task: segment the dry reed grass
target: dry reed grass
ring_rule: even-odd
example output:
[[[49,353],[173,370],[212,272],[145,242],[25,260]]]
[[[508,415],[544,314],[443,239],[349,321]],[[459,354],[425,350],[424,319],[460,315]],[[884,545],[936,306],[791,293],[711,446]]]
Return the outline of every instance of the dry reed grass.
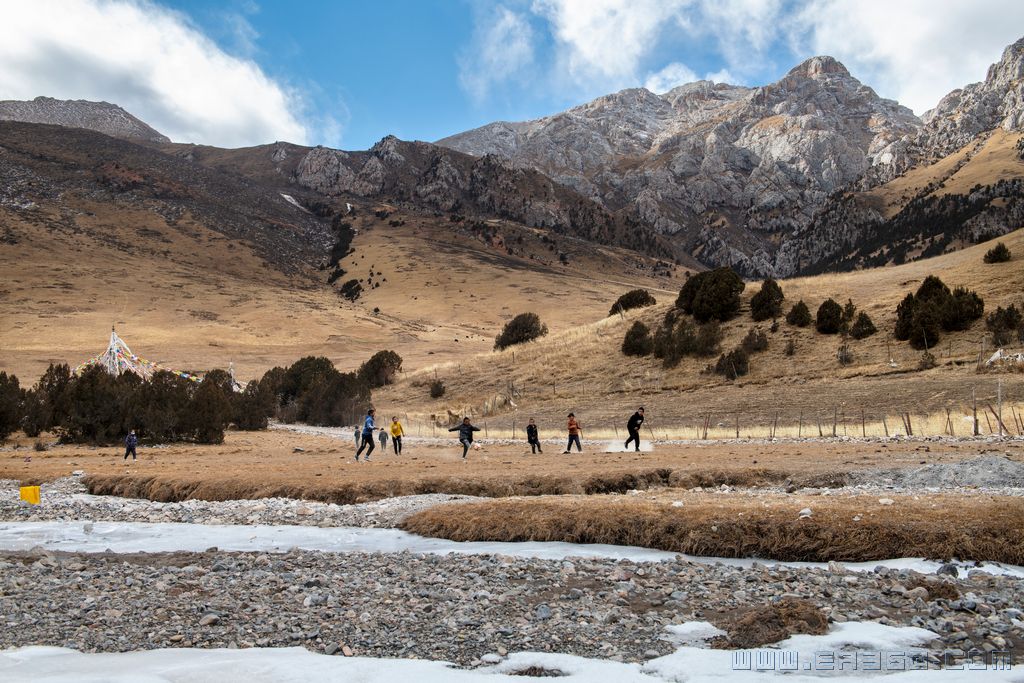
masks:
[[[828,631],[828,619],[824,612],[810,601],[798,598],[784,597],[778,602],[753,608],[724,626],[729,636],[727,643],[719,643],[732,648],[749,649],[780,641],[794,634],[822,635]]]
[[[968,507],[953,499],[938,507],[926,500],[903,497],[893,506],[881,506],[875,499],[818,499],[811,517],[801,519],[792,505],[766,506],[760,497],[740,497],[727,503],[675,506],[635,499],[565,497],[532,499],[507,499],[434,508],[413,515],[401,525],[405,530],[422,535],[462,541],[557,541],[639,546],[696,555],[739,558],[750,557],[788,561],[866,561],[897,557],[959,558],[966,560],[988,560],[1019,564],[1024,563],[1024,501],[1018,498],[974,498]],[[954,521],[949,517],[950,505],[959,509]]]

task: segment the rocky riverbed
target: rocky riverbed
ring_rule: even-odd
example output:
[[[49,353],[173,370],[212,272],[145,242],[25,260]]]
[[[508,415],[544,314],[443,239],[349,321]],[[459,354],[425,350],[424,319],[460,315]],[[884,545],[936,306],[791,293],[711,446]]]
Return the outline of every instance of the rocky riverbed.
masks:
[[[862,620],[927,628],[939,635],[927,648],[936,653],[944,649],[995,651],[1016,650],[1024,640],[1024,581],[979,573],[938,577],[922,587],[916,573],[887,569],[855,574],[836,568],[795,569],[759,566],[741,568],[676,561],[653,563],[600,560],[545,560],[484,556],[292,552],[280,555],[247,553],[65,554],[33,551],[0,554],[0,648],[45,643],[89,651],[122,651],[166,647],[268,647],[299,645],[321,653],[441,659],[477,666],[487,654],[502,656],[509,651],[553,651],[636,662],[670,652],[674,646],[664,640],[666,625],[701,619],[724,624],[744,610],[790,595],[809,599],[835,622]]]
[[[0,480],[0,521],[80,520],[122,522],[172,522],[212,524],[278,525],[282,524],[324,527],[344,526],[390,528],[396,527],[406,516],[433,506],[482,499],[472,496],[441,494],[431,494],[397,497],[359,504],[340,505],[283,498],[219,501],[191,500],[168,503],[108,496],[89,495],[78,476],[64,478],[42,485],[43,505],[29,506],[19,502],[19,482]]]

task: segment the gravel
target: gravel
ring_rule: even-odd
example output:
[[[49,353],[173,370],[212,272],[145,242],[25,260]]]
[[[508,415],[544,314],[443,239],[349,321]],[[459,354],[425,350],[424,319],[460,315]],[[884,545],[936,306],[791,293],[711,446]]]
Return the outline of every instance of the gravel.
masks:
[[[27,506],[19,501],[19,482],[0,479],[0,521],[85,520],[119,522],[182,522],[186,523],[268,525],[282,524],[327,527],[346,526],[392,528],[413,513],[437,505],[483,499],[466,495],[430,494],[391,498],[362,504],[340,505],[281,498],[222,501],[189,500],[171,503],[163,503],[140,499],[89,495],[80,481],[80,476],[73,476],[42,485],[40,506]]]
[[[1008,488],[1024,489],[1024,463],[1012,460],[1004,454],[985,454],[976,458],[954,463],[930,464],[915,468],[876,469],[850,473],[850,478],[856,483],[890,485],[899,488],[910,488],[953,489],[967,487]]]
[[[1024,626],[1018,606],[1024,603],[1024,581],[972,572],[962,578],[942,578],[959,589],[958,599],[930,601],[912,585],[914,572],[883,569],[856,575],[837,568],[793,569],[758,565],[743,569],[720,565],[699,565],[680,560],[657,563],[577,559],[573,562],[482,556],[290,552],[282,555],[209,552],[201,553],[84,555],[36,552],[0,554],[0,648],[44,643],[92,652],[175,647],[272,647],[300,645],[317,652],[374,656],[444,659],[475,667],[487,653],[529,650],[563,652],[589,657],[641,661],[673,651],[663,627],[697,619],[722,622],[723,616],[789,596],[807,597],[835,621],[876,620],[889,625],[912,625],[932,630],[941,636],[929,646],[1006,650],[1024,642]]]

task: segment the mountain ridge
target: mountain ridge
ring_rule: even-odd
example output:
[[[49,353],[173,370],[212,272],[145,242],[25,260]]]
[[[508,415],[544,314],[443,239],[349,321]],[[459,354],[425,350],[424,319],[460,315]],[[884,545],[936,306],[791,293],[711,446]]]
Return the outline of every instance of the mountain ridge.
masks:
[[[756,88],[701,82],[680,86],[660,95],[638,88],[624,90],[540,119],[516,123],[496,123],[438,140],[438,144],[474,154],[491,153],[509,157],[515,165],[533,167],[620,213],[676,239],[684,249],[709,265],[732,265],[750,275],[786,271],[774,262],[777,235],[806,226],[829,195],[859,178],[886,154],[890,146],[920,128],[921,122],[908,108],[878,96],[831,56],[815,56],[801,62],[776,82]]]
[[[59,125],[66,127],[88,129],[114,137],[154,143],[170,143],[169,139],[118,105],[103,101],[99,102],[84,100],[61,100],[49,97],[40,96],[28,101],[12,100],[0,101],[0,121],[16,121],[28,123]]]

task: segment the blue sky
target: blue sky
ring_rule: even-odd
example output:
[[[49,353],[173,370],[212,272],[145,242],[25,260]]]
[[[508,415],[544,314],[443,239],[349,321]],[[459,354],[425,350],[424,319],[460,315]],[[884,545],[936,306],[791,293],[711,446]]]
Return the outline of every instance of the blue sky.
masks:
[[[407,139],[433,140],[495,120],[521,120],[553,113],[625,87],[646,86],[658,92],[701,77],[753,86],[774,81],[796,64],[813,54],[833,54],[867,85],[921,113],[951,89],[980,79],[1005,46],[1024,35],[1024,3],[1004,0],[949,1],[815,0],[450,0],[307,1],[245,0],[39,0],[9,6],[0,36],[0,99],[28,99],[37,95],[115,101],[177,141],[237,146],[284,140],[362,150],[388,133]]]

